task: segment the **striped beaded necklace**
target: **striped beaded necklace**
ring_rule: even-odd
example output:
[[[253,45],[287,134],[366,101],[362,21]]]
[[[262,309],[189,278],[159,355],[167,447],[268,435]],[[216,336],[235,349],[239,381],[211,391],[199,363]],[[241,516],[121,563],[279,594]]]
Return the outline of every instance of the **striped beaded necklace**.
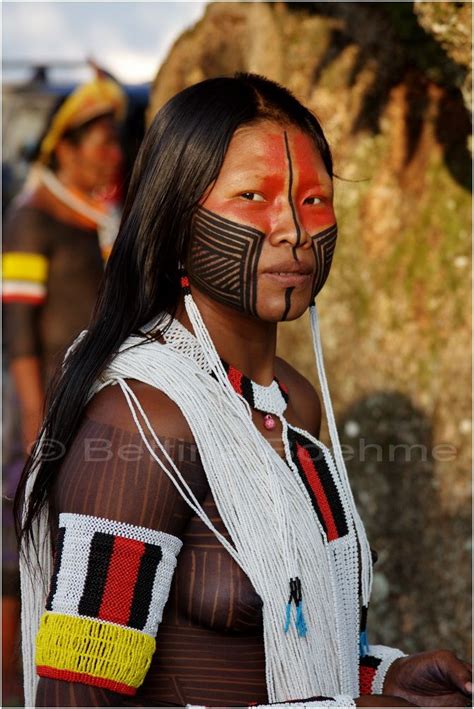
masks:
[[[288,391],[285,385],[276,377],[275,377],[270,385],[260,385],[245,375],[235,367],[221,360],[229,380],[237,394],[240,395],[247,401],[251,408],[264,414],[263,421],[265,429],[270,431],[274,429],[276,425],[274,416],[281,417],[286,410],[288,401]]]

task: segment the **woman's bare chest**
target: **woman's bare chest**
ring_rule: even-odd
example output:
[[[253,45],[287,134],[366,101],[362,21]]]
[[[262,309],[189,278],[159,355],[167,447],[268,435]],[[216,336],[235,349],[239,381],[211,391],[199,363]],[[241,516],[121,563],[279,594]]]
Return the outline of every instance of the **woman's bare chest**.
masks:
[[[178,559],[178,563],[163,621],[179,625],[204,627],[219,632],[255,635],[262,632],[262,602],[247,576],[214,535],[195,514],[190,520],[182,537],[183,547]],[[204,510],[215,527],[230,541],[210,491],[209,490],[203,504]]]

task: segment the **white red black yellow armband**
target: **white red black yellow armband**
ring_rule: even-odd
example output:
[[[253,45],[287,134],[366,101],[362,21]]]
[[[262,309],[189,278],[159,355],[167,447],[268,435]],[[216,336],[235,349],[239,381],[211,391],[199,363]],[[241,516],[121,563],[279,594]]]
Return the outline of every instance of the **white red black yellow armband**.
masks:
[[[383,694],[383,688],[385,677],[390,666],[396,659],[407,656],[401,650],[381,645],[369,645],[367,654],[360,658],[359,680],[360,686],[360,695]]]
[[[59,516],[59,528],[50,589],[36,641],[36,668],[40,676],[94,685],[132,696],[145,679],[155,648],[155,639],[172,580],[182,542],[174,536],[146,528],[96,517],[66,513]]]
[[[46,295],[46,286],[49,266],[47,258],[43,254],[23,252],[5,252],[2,258],[2,300],[7,303],[12,302],[39,305],[44,302]]]

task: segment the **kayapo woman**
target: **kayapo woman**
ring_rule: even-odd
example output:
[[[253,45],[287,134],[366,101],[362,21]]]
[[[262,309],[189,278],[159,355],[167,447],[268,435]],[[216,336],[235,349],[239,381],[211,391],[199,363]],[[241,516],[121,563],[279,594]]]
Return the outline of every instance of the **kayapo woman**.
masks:
[[[241,74],[195,84],[170,100],[155,117],[137,159],[120,228],[91,325],[69,351],[51,398],[40,440],[25,471],[17,500],[25,558],[23,570],[24,642],[27,706],[35,691],[34,664],[40,678],[36,698],[37,706],[163,706],[182,705],[237,706],[294,703],[309,706],[350,706],[465,705],[471,688],[470,667],[446,650],[406,656],[399,650],[367,644],[366,623],[372,578],[371,551],[350,490],[325,376],[315,300],[328,276],[337,236],[330,150],[317,119],[285,89],[259,76]],[[299,317],[308,308],[333,454],[318,440],[321,412],[319,398],[308,382],[275,354],[278,322]]]

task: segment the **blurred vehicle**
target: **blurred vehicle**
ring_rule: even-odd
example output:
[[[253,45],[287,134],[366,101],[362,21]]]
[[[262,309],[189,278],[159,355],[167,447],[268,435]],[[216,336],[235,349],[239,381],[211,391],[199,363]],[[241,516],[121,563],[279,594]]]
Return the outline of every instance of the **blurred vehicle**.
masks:
[[[26,178],[31,161],[50,115],[59,101],[65,97],[83,81],[76,78],[79,71],[89,70],[93,73],[110,75],[93,62],[65,62],[36,65],[18,61],[3,63],[4,81],[2,91],[3,115],[2,142],[3,146],[2,169],[2,212],[21,188]],[[124,176],[126,189],[133,163],[145,130],[145,112],[148,105],[150,84],[120,84],[128,99],[127,113],[123,126],[122,143],[125,157]],[[25,80],[8,79],[8,72],[17,69],[30,72],[31,78]],[[54,75],[60,70],[61,80],[54,79]],[[68,72],[72,78],[67,78]]]

